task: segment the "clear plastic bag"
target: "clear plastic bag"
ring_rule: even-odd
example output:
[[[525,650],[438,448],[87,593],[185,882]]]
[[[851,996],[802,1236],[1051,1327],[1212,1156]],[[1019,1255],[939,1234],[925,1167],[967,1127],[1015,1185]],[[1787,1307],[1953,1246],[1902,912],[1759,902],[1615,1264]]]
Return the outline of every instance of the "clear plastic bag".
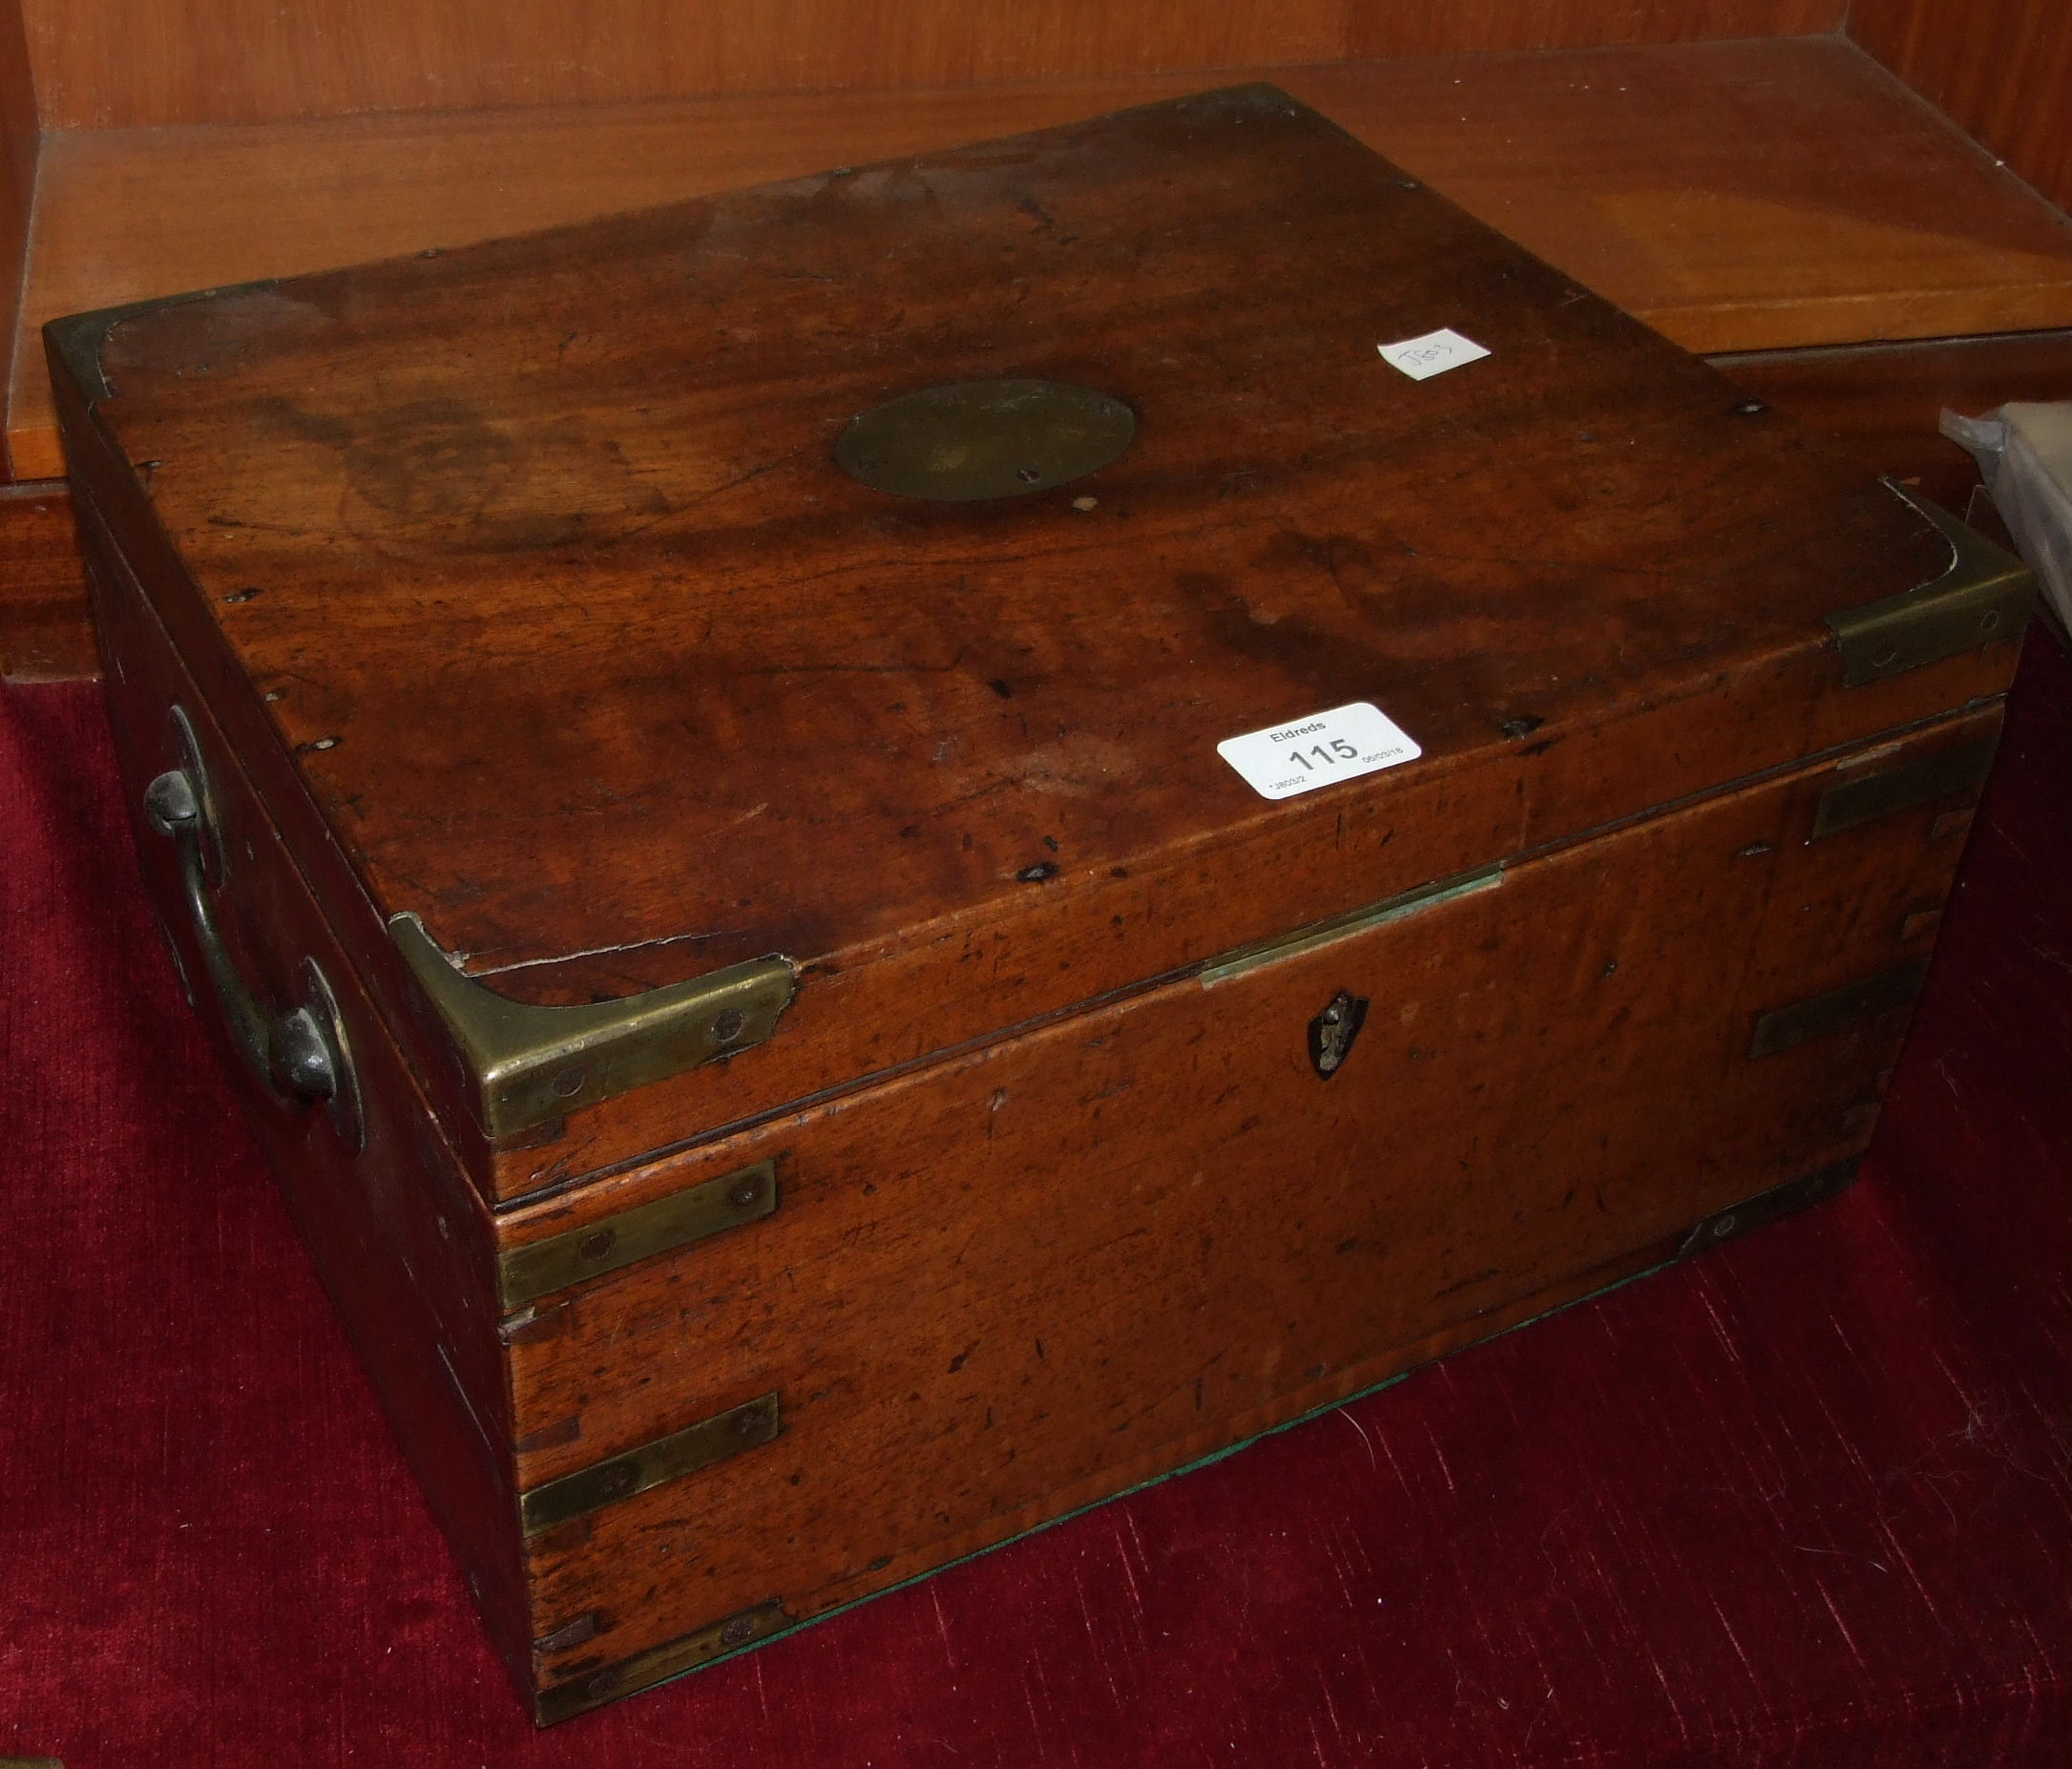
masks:
[[[1944,410],[1939,422],[1942,433],[1963,446],[1978,460],[1987,492],[2006,523],[2020,555],[2037,574],[2044,594],[2060,623],[2072,628],[2072,401],[2047,404],[2011,403],[1977,420]]]

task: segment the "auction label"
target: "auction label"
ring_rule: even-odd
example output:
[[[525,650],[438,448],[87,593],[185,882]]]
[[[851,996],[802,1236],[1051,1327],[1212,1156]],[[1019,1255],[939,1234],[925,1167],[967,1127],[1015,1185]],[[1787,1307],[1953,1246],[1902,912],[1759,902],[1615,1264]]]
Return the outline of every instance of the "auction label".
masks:
[[[1371,703],[1354,703],[1224,740],[1217,745],[1218,752],[1258,793],[1270,800],[1283,799],[1416,759],[1422,752],[1420,747]]]

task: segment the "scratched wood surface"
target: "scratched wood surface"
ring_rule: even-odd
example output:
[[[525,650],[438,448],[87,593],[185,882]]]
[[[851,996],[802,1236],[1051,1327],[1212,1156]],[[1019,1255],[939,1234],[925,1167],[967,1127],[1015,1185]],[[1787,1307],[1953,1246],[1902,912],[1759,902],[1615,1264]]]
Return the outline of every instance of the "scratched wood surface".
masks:
[[[1509,236],[1693,350],[1755,349],[1992,332],[2061,324],[2072,298],[2072,239],[2062,219],[1860,52],[1837,39],[1796,39],[1435,57],[1281,70],[1273,77]],[[14,341],[7,425],[18,477],[64,472],[35,327],[66,312],[490,238],[1056,123],[1215,84],[1211,75],[1073,76],[1000,87],[838,93],[343,117],[269,125],[53,131],[44,142],[21,334]]]
[[[779,951],[803,964],[807,985],[779,1044],[585,1112],[562,1147],[497,1159],[495,1191],[530,1190],[1367,901],[1931,712],[2005,681],[2006,647],[1841,695],[1823,617],[1938,576],[1948,546],[1890,493],[1666,344],[1274,95],[1253,88],[1015,141],[157,310],[116,326],[100,358],[115,388],[80,444],[149,462],[147,519],[112,456],[87,475],[157,561],[163,612],[308,867],[333,845],[356,886],[328,895],[384,990],[382,918],[408,909],[474,973],[527,1000],[591,1000]],[[1084,482],[1005,502],[949,507],[867,491],[828,464],[850,414],[925,384],[1017,372],[1114,389],[1142,413],[1133,450]],[[1354,793],[1265,804],[1214,753],[1218,739],[1358,699],[1382,705],[1426,751]],[[1466,317],[1493,356],[1421,385],[1394,376],[1373,346]]]
[[[269,1152],[287,1206],[424,1492],[476,1595],[492,1640],[514,1670],[526,1664],[531,1643],[520,1557],[512,1526],[515,1503],[512,1462],[497,1451],[512,1438],[488,1226],[403,1061],[351,979],[350,968],[211,721],[206,705],[135,581],[94,547],[91,581],[97,628],[108,657],[107,702],[132,842],[177,967],[255,1131]],[[339,980],[342,1018],[364,1114],[364,1145],[348,1148],[323,1113],[294,1109],[251,1072],[225,1028],[170,840],[153,830],[143,812],[143,783],[187,761],[172,736],[172,706],[186,710],[204,753],[210,804],[222,855],[213,891],[237,904],[220,922],[232,962],[265,1001],[293,990],[305,958]]]
[[[531,1555],[538,1632],[576,1634],[542,1669],[550,1687],[776,1596],[803,1619],[1351,1394],[1585,1277],[1659,1262],[1699,1217],[1862,1151],[1907,1010],[1754,1061],[1749,1030],[1761,1013],[1926,956],[1977,789],[1810,843],[1815,803],[1834,784],[1993,738],[1998,707],[1953,721],[1873,759],[1818,767],[1517,869],[1499,886],[1207,989],[1190,980],[716,1147],[506,1226],[507,1235],[567,1228],[759,1159],[777,1160],[784,1200],[775,1215],[528,1309],[511,1338],[521,1485],[530,1488],[775,1390],[785,1435],[535,1539]],[[1310,1069],[1304,1027],[1340,990],[1372,1001],[1358,1042],[1328,1084]]]
[[[334,973],[370,1095],[368,1153],[342,1159],[309,1114],[257,1113],[510,1657],[556,1695],[655,1646],[778,1598],[801,1620],[1175,1467],[1660,1259],[1696,1217],[1862,1149],[1901,1033],[1904,1006],[1758,1061],[1757,1016],[1927,957],[1966,818],[1958,797],[1809,843],[1813,804],[1831,785],[1990,733],[2011,659],[2007,644],[1844,691],[1823,615],[1936,577],[1949,550],[1905,504],[1706,369],[1270,91],[1251,89],[956,154],[156,310],[117,326],[65,394],[107,626],[136,636],[115,721],[133,788],[170,760],[163,706],[204,701],[236,869],[257,880],[226,937],[253,975],[286,976],[306,949]],[[413,907],[485,977],[555,1000],[784,947],[806,959],[799,1015],[738,1064],[616,1102],[486,1176],[500,1202],[700,1134],[708,1146],[493,1215],[461,1177],[469,1157],[399,998],[380,916]],[[1138,411],[1140,445],[1089,479],[997,505],[896,505],[832,472],[827,456],[849,412],[924,383],[1019,371],[1120,389]],[[492,1255],[767,1155],[786,1196],[767,1221],[500,1321],[487,1300]],[[1264,807],[1212,759],[1214,737],[1371,697],[1413,730],[1426,756],[1356,790]],[[513,1495],[776,1387],[790,1422],[781,1439],[534,1537],[519,1596]],[[1498,858],[1515,863],[1503,885],[1215,986],[1173,972],[1200,958]],[[1449,321],[1467,300],[1489,358],[1422,385],[1386,377],[1373,343]],[[1341,989],[1377,1016],[1338,1079],[1310,1070],[1308,1022]],[[165,843],[139,828],[149,880],[179,923]]]
[[[798,1620],[914,1576],[1667,1258],[1693,1219],[1864,1147],[1905,1011],[1752,1062],[1748,1034],[1758,1014],[1926,954],[1962,840],[1964,792],[1810,844],[1815,802],[1831,787],[1991,737],[1995,706],[1524,865],[1495,889],[1207,989],[1192,979],[490,1225],[471,1205],[417,1092],[213,725],[202,722],[222,827],[247,905],[229,936],[255,978],[317,952],[337,979],[371,1106],[366,1153],[343,1159],[317,1115],[289,1113],[246,1081],[251,1114],[507,1655],[548,1693],[776,1594]],[[570,1231],[765,1155],[778,1158],[785,1201],[774,1218],[496,1320],[485,1298],[491,1251]],[[508,1575],[518,1544],[511,1496],[776,1388],[788,1422],[781,1440],[533,1539],[522,1597]],[[133,782],[171,763],[162,708],[199,697],[133,585],[96,575],[103,628],[122,661],[111,710]],[[1376,1004],[1343,1075],[1320,1081],[1303,1050],[1305,1021],[1339,988]],[[138,823],[136,834],[166,924],[185,921],[165,842]]]
[[[0,1314],[12,1603],[34,1621],[0,1658],[1,1748],[101,1769],[144,1763],[543,1769],[817,1769],[867,1760],[931,1769],[1037,1762],[1099,1769],[1415,1759],[1442,1769],[1572,1769],[1684,1749],[1715,1759],[2032,1769],[2060,1759],[2072,1715],[2072,1641],[2061,1623],[2072,1579],[2072,1485],[2059,1458],[2072,1335],[2062,1074],[2072,1058],[2072,830],[2061,809],[2072,748],[2072,661],[2037,630],[1922,1008],[1858,1187],[1843,1199],[1482,1348],[1284,1434],[669,1688],[538,1735],[513,1695],[175,979],[125,849],[128,813],[95,688],[32,686],[0,697],[0,1116],[12,1233]]]
[[[1970,453],[1939,433],[1938,419],[1944,409],[1977,417],[2008,401],[2052,401],[2072,394],[2072,330],[2057,330],[1832,349],[1746,352],[1713,357],[1712,364],[1730,379],[1836,441],[1863,463],[1914,487],[1944,508],[1962,515],[1979,476]]]

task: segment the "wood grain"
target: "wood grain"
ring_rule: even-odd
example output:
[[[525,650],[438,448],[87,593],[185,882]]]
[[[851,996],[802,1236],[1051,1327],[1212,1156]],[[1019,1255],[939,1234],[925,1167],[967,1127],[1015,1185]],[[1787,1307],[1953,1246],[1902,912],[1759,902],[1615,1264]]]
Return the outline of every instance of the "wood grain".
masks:
[[[2072,11],[2052,0],[1984,0],[1978,4],[1954,4],[1952,0],[1854,0],[1849,9],[1848,34],[2060,208],[2072,211]]]
[[[1794,41],[1433,59],[1285,72],[1283,85],[1535,252],[1694,350],[1712,351],[2026,329],[2060,323],[2072,294],[2072,229],[1861,53],[1834,41]],[[25,327],[14,351],[8,427],[23,474],[63,474],[35,326],[64,312],[470,242],[1077,118],[1197,88],[1202,77],[1183,74],[917,94],[858,94],[361,119],[252,128],[57,134],[46,144]]]
[[[1842,0],[1688,0],[1640,9],[1615,0],[1487,0],[1438,10],[1393,0],[1239,0],[1210,8],[1165,0],[895,0],[865,11],[836,0],[729,0],[696,8],[614,0],[574,9],[546,0],[437,0],[426,5],[325,0],[286,10],[263,0],[24,0],[48,128],[258,122],[408,109],[445,110],[711,95],[1006,82],[1065,76],[1272,66],[1358,56],[1768,36],[1836,31]]]
[[[71,344],[56,363],[132,801],[174,754],[167,705],[195,713],[224,839],[216,902],[231,957],[269,1001],[290,1000],[303,953],[334,979],[369,1115],[362,1155],[249,1075],[243,1084],[306,1234],[513,1664],[597,1695],[610,1663],[777,1597],[801,1620],[1214,1451],[1664,1256],[1694,1219],[1862,1149],[1904,1025],[1903,1000],[1756,1061],[1761,1016],[1927,959],[1969,799],[1961,792],[1810,840],[1826,791],[1994,733],[2015,639],[1847,690],[1824,617],[1939,577],[1948,542],[1865,472],[1268,87],[564,229],[156,306]],[[489,1147],[385,928],[405,908],[495,989],[547,1002],[613,996],[776,949],[799,960],[800,1002],[767,1045],[578,1111],[541,1148]],[[929,383],[1008,374],[1095,384],[1129,397],[1137,443],[1092,477],[987,503],[897,502],[841,474],[829,455],[851,413]],[[780,1167],[776,1214],[499,1319],[494,1255],[768,1154]],[[776,1387],[783,1437],[519,1542],[513,1494]],[[1414,764],[1278,804],[1259,799],[1215,755],[1217,738],[1371,698],[1422,744]],[[1484,889],[1213,977],[1199,961],[1496,861]],[[1488,357],[1431,382],[1396,378],[1373,347],[1468,315]],[[211,1011],[171,843],[137,821],[146,876]],[[1316,1015],[1342,991],[1370,1016],[1345,1069],[1326,1080],[1306,1050]]]
[[[1913,344],[1725,355],[1710,359],[1723,373],[1814,429],[1833,437],[1866,464],[1915,488],[1955,514],[1964,514],[1979,476],[1973,458],[1936,428],[1944,408],[1976,416],[2009,401],[2049,401],[2072,398],[2072,331],[2060,330]]]
[[[138,585],[90,512],[86,517],[97,627],[110,662],[108,705],[140,870],[181,977],[267,1156],[325,1290],[345,1324],[432,1511],[450,1541],[495,1645],[519,1678],[527,1674],[531,1636],[515,1534],[510,1423],[486,1218],[441,1140],[422,1096],[359,990],[328,927]],[[234,1047],[212,985],[172,842],[153,829],[142,810],[146,785],[162,771],[188,764],[170,721],[174,705],[186,711],[199,740],[214,828],[221,839],[214,911],[233,961],[262,1002],[276,1009],[296,996],[303,960],[316,960],[333,982],[365,1110],[365,1145],[352,1148],[339,1138],[324,1111],[293,1106],[259,1079]]]
[[[465,1106],[449,1116],[465,1159],[501,1196],[564,1181],[1267,936],[1927,714],[2004,676],[2006,658],[1979,653],[1843,695],[1824,616],[1938,576],[1948,547],[1887,490],[1771,416],[1742,414],[1728,384],[1267,92],[1246,91],[985,148],[152,311],[118,326],[100,356],[118,391],[83,431],[156,466],[139,534],[170,537],[182,563],[138,564],[308,865],[341,870],[371,978],[399,971],[384,922],[407,910],[498,990],[543,1002],[616,996],[779,952],[806,979],[779,1042],[574,1114],[564,1141],[521,1153],[467,1143]],[[917,384],[1029,372],[1122,390],[1144,416],[1137,447],[1084,487],[985,505],[894,504],[832,469],[827,454],[850,414]],[[1348,802],[1261,804],[1214,753],[1219,738],[1357,699],[1382,705],[1424,745],[1425,760]],[[1494,357],[1409,394],[1372,351],[1467,310]],[[955,221],[913,233],[909,190]],[[388,1000],[396,1024],[427,1023],[404,981]],[[112,464],[106,497],[139,502]],[[446,1065],[431,1026],[420,1069]]]
[[[784,1203],[775,1216],[530,1310],[511,1352],[526,1488],[775,1389],[785,1411],[784,1438],[617,1505],[534,1547],[534,1609],[543,1631],[596,1614],[600,1630],[546,1667],[555,1681],[776,1595],[805,1619],[1027,1525],[1061,1502],[1083,1503],[1370,1386],[1415,1361],[1423,1344],[1674,1236],[1703,1216],[1862,1150],[1908,1015],[1904,1009],[1770,1058],[1749,1059],[1749,1028],[1766,1010],[1924,955],[1961,844],[1932,837],[1936,820],[1977,790],[1809,844],[1815,802],[1833,783],[1993,738],[1998,707],[1945,724],[1873,762],[1808,769],[1518,868],[1499,886],[1208,989],[1184,981],[635,1176],[523,1225],[529,1233],[763,1157],[780,1160]],[[1341,990],[1371,1001],[1359,1042],[1328,1084],[1306,1060],[1305,1023]]]
[[[367,1151],[345,1160],[318,1114],[292,1112],[246,1082],[248,1101],[315,1257],[514,1673],[546,1691],[776,1595],[806,1620],[1188,1463],[1672,1256],[1695,1218],[1861,1150],[1905,1022],[1902,1009],[1760,1062],[1746,1053],[1761,1013],[1925,954],[1960,843],[1946,832],[1962,793],[1809,843],[1817,800],[1833,785],[1992,737],[1998,705],[1548,854],[1483,892],[1206,988],[1188,979],[492,1224],[467,1197],[411,1082],[169,641],[120,570],[96,579],[103,628],[125,665],[111,708],[131,790],[177,758],[162,734],[169,703],[198,711],[228,852],[262,883],[226,921],[254,979],[286,975],[306,949],[339,979],[371,1111]],[[486,1254],[656,1197],[766,1151],[782,1162],[779,1214],[495,1321]],[[775,1386],[785,1399],[784,1436],[522,1544],[511,1495]],[[1371,1017],[1342,1073],[1323,1082],[1304,1056],[1305,1020],[1340,988],[1367,996]],[[145,873],[191,977],[201,975],[163,839],[138,823]]]
[[[1350,59],[1697,41],[1723,41],[1827,34],[1841,29],[1847,0],[1685,0],[1642,7],[1607,6],[1593,0],[1473,0],[1446,7],[1420,6],[1402,0],[1352,0],[1346,46]]]
[[[2026,329],[2062,324],[2072,290],[2062,281],[2072,263],[2072,227],[2013,181],[1992,172],[1962,134],[1908,98],[1882,71],[1844,43],[1821,41],[1712,46],[1596,54],[1557,74],[1554,57],[1482,56],[1434,76],[1421,104],[1350,68],[1309,72],[1296,90],[1379,150],[1426,176],[1473,213],[1693,350],[1712,352]],[[2021,316],[1991,323],[1994,309]]]
[[[16,333],[25,284],[40,129],[19,0],[0,0],[0,339],[12,340]],[[0,435],[0,478],[14,476],[8,466],[5,437]],[[0,614],[0,634],[4,634],[8,617]]]
[[[1104,0],[893,1],[865,10],[834,0],[725,1],[697,8],[621,0],[572,9],[550,0],[363,5],[334,0],[285,11],[263,0],[155,0],[147,7],[104,0],[26,0],[50,125],[59,127],[242,122],[411,109],[446,110],[834,89],[951,85],[1078,74],[1310,61],[1343,54],[1349,0],[1240,0],[1216,8]]]
[[[98,674],[99,663],[88,612],[86,588],[68,486],[63,480],[0,485],[0,676],[10,681],[37,682],[85,678]]]
[[[2011,400],[2048,401],[2072,393],[2072,332],[2047,331],[1906,344],[1723,354],[1707,360],[1729,378],[1833,441],[1873,470],[1912,487],[1991,535],[1997,517],[1971,499],[1979,478],[1973,457],[1939,433],[1937,416],[1945,409],[1977,415]],[[92,676],[98,668],[73,528],[58,506],[67,498],[64,481],[48,481],[28,490],[29,504],[0,500],[0,553],[12,576],[0,583],[0,655],[11,679],[52,680]]]

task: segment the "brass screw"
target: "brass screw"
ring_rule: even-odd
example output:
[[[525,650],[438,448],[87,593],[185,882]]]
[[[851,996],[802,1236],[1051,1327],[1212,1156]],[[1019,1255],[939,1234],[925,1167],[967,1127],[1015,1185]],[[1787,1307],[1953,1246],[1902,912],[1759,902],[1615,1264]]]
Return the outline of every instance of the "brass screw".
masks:
[[[745,1017],[740,1010],[729,1008],[719,1014],[711,1023],[710,1031],[714,1042],[721,1043],[731,1042],[741,1036],[745,1027]]]
[[[759,1202],[763,1194],[763,1186],[760,1177],[750,1176],[737,1183],[728,1192],[728,1201],[736,1207],[744,1208],[750,1207]]]

